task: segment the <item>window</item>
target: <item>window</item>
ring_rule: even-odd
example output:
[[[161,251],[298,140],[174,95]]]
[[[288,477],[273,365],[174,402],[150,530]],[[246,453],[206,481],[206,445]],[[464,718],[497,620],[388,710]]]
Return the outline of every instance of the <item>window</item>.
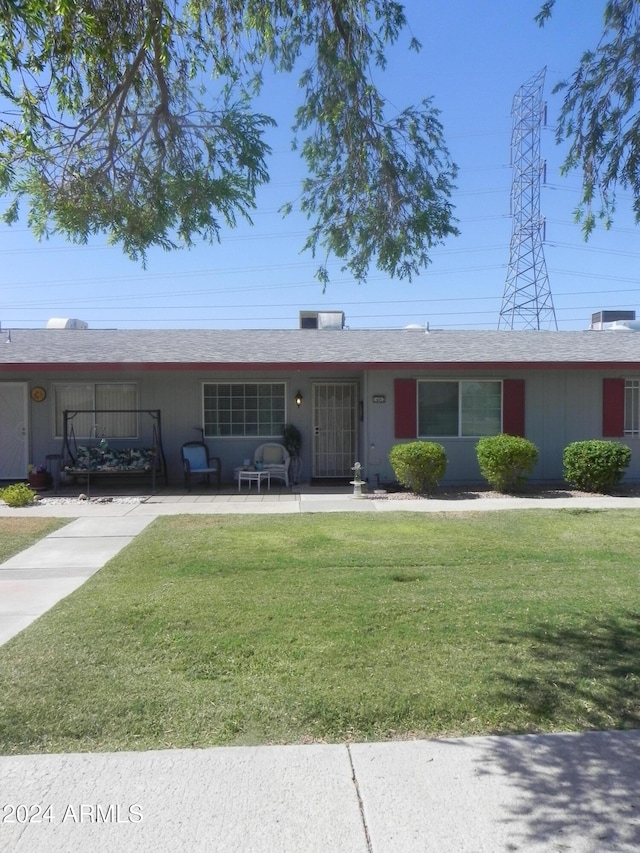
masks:
[[[635,380],[628,379],[625,381],[624,396],[624,436],[635,437],[640,436],[640,408],[639,404],[640,400],[640,380],[634,379]]]
[[[502,429],[502,381],[484,381],[418,381],[418,435],[422,437],[479,437],[499,434]]]
[[[236,436],[267,437],[280,436],[286,420],[285,403],[285,383],[205,383],[203,392],[204,400],[204,432],[206,437]]]
[[[101,410],[95,415],[89,413],[76,416],[73,421],[73,428],[76,439],[84,439],[97,436],[111,438],[137,438],[138,432],[137,415],[133,412],[118,412],[113,410],[136,409],[138,396],[136,383],[71,383],[55,385],[55,425],[56,437],[62,437],[64,430],[64,410]]]

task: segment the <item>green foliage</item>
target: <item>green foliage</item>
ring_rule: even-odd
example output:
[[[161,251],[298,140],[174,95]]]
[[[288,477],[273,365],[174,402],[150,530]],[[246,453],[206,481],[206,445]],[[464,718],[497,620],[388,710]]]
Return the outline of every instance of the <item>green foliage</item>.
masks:
[[[602,440],[586,440],[572,443],[565,448],[563,455],[563,472],[566,481],[581,490],[592,492],[607,492],[620,482],[631,460],[631,451],[629,447],[618,442]]]
[[[7,755],[210,747],[220,745],[364,741],[523,732],[640,728],[640,649],[637,510],[559,512],[539,509],[512,513],[347,513],[256,516],[177,516],[160,518],[88,581],[0,649],[0,754]]]
[[[557,85],[554,91],[565,91],[556,132],[557,143],[568,141],[569,147],[562,169],[564,174],[578,168],[582,173],[582,197],[575,214],[587,238],[600,219],[607,228],[611,225],[618,189],[629,190],[632,195],[636,222],[640,222],[640,113],[637,108],[636,94],[640,72],[640,52],[638,48],[638,34],[640,27],[640,5],[634,0],[609,0],[604,7],[604,29],[596,47],[583,53],[578,67],[568,80]],[[546,0],[536,18],[541,27],[551,16],[555,0]]]
[[[389,458],[397,480],[403,485],[418,494],[431,494],[437,487],[445,472],[447,462],[445,448],[441,445],[434,442],[415,441],[413,442],[395,445],[391,448]]]
[[[539,12],[535,17],[535,19],[541,28],[552,15],[553,8],[555,5],[555,0],[545,0]]]
[[[105,233],[133,259],[142,258],[152,245],[169,249],[193,243],[196,236],[218,240],[222,222],[234,227],[238,216],[250,221],[257,187],[268,181],[266,130],[275,123],[272,117],[253,111],[252,100],[260,93],[264,68],[289,74],[304,59],[299,82],[302,104],[295,114],[294,141],[309,169],[298,204],[312,221],[305,248],[338,256],[358,280],[364,280],[371,262],[389,274],[409,278],[429,261],[428,249],[456,231],[450,201],[456,171],[445,145],[437,111],[429,100],[398,110],[384,100],[372,76],[384,72],[386,47],[396,42],[407,25],[402,4],[385,0],[296,0],[286,3],[269,0],[166,0],[97,0],[92,4],[32,2],[0,5],[0,191],[9,197],[4,220],[17,221],[21,199],[27,202],[29,224],[38,236],[58,232],[81,244],[93,233]],[[317,276],[327,282],[324,260]]]
[[[532,442],[522,437],[505,434],[481,438],[476,445],[477,457],[482,475],[494,489],[502,492],[512,490],[522,486],[526,478],[532,471],[537,461],[538,455],[538,449]]]
[[[302,443],[302,436],[300,430],[295,425],[290,423],[285,425],[283,429],[283,443],[290,455],[290,456],[294,458],[299,456]]]
[[[6,487],[0,491],[0,498],[7,506],[14,507],[22,507],[30,505],[34,502],[34,492],[24,483],[16,483]]]

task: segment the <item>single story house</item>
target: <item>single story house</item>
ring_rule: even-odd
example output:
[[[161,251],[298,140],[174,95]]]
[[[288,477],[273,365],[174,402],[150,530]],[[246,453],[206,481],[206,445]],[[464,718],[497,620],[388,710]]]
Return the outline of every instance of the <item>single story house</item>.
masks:
[[[29,464],[43,464],[47,455],[64,453],[66,411],[88,411],[73,421],[73,440],[95,445],[103,435],[113,444],[145,446],[156,423],[150,412],[161,412],[161,434],[169,480],[178,483],[182,478],[180,445],[204,437],[212,455],[221,457],[223,480],[231,481],[234,468],[251,458],[258,443],[280,439],[283,423],[294,423],[302,433],[301,480],[352,477],[352,467],[357,460],[371,485],[394,479],[387,455],[394,444],[418,438],[437,441],[445,447],[448,460],[445,482],[469,483],[481,481],[474,447],[479,437],[504,432],[525,436],[540,448],[534,479],[541,482],[561,482],[563,449],[573,441],[601,437],[623,441],[634,450],[627,480],[640,480],[640,334],[631,327],[577,331],[445,331],[411,328],[400,330],[352,330],[344,327],[343,312],[300,312],[300,328],[285,330],[92,330],[80,322],[61,324],[63,328],[0,330],[0,480],[25,478]]]

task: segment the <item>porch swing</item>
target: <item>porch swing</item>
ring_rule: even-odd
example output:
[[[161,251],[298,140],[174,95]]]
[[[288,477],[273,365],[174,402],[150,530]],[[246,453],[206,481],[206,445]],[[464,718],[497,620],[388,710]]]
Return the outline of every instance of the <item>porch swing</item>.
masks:
[[[161,409],[77,409],[63,411],[63,437],[62,470],[65,475],[74,479],[81,477],[86,478],[88,490],[91,478],[104,476],[141,477],[150,477],[152,492],[156,491],[157,476],[164,477],[164,485],[168,485],[167,465],[162,442]],[[146,434],[150,434],[150,443],[133,446],[127,443],[129,439],[99,435],[100,417],[108,423],[111,415],[135,415],[140,425],[139,416],[148,416],[142,420],[147,424]],[[76,427],[82,416],[89,416],[92,424],[89,433],[95,430],[95,444],[79,444],[76,438]]]

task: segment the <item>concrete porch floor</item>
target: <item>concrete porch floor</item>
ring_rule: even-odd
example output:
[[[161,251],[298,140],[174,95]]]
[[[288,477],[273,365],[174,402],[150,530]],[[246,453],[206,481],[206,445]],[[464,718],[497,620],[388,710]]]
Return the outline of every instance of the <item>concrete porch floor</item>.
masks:
[[[274,482],[268,490],[264,484],[258,492],[255,483],[249,484],[243,483],[240,490],[235,482],[222,483],[220,490],[203,482],[192,485],[192,491],[188,493],[181,482],[158,485],[155,492],[151,490],[149,482],[128,482],[123,478],[119,480],[98,479],[90,482],[88,490],[86,483],[64,483],[56,490],[52,488],[38,492],[40,497],[48,499],[65,498],[74,500],[83,494],[93,499],[104,498],[143,498],[146,502],[161,503],[200,503],[213,502],[217,503],[255,501],[287,502],[298,501],[302,495],[319,497],[323,495],[348,498],[353,495],[353,487],[348,485],[344,486],[301,483],[288,488],[279,481]]]

